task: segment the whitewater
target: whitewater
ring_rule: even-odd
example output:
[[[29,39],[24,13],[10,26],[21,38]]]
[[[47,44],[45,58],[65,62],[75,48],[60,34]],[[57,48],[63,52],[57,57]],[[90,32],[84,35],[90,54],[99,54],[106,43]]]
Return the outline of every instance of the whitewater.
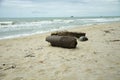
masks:
[[[60,18],[54,17],[55,18],[48,17],[46,18],[0,18],[0,39],[5,39],[19,37],[23,36],[27,36],[31,35],[44,33],[48,32],[61,30],[71,28],[78,26],[82,26],[96,24],[97,22],[97,24],[99,23],[100,24],[113,22],[120,21],[120,17],[83,17],[85,18],[81,17],[64,17]]]

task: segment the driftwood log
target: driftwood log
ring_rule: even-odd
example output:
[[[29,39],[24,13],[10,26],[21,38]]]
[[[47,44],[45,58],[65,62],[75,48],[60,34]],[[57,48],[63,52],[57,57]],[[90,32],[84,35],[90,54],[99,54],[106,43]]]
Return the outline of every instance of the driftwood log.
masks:
[[[87,33],[77,32],[73,32],[63,31],[59,32],[60,31],[51,33],[51,35],[66,36],[70,36],[74,37],[79,38],[82,36],[85,36],[86,34]]]
[[[50,36],[46,37],[46,41],[50,42],[52,46],[56,46],[66,48],[75,48],[77,44],[77,42],[76,38],[68,36],[58,36],[52,35],[54,36]]]

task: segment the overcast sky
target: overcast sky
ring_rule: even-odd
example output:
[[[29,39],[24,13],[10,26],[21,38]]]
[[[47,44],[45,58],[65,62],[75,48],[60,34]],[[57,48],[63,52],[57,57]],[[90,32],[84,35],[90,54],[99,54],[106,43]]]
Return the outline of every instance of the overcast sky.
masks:
[[[120,0],[0,0],[0,17],[61,17],[78,16],[80,17],[85,16],[120,16]]]

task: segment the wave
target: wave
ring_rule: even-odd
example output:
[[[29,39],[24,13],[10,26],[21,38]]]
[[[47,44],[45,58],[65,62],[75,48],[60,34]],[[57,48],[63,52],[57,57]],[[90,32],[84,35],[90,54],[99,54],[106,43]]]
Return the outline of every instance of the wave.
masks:
[[[0,28],[2,26],[3,27],[7,25],[13,25],[15,23],[12,21],[3,21],[1,22],[0,23]]]
[[[109,22],[120,21],[120,18],[92,18],[90,19],[79,19],[79,20],[87,22]]]
[[[52,24],[50,25],[58,24],[62,24],[60,25],[65,24],[71,23],[76,24],[80,23],[78,24],[87,23],[91,23],[89,22],[93,23],[108,22],[116,21],[120,21],[120,18],[76,18],[78,19],[74,18],[76,19],[60,19],[46,20],[42,20],[38,21],[40,20],[36,21],[23,21],[19,22],[15,21],[4,21],[0,22],[0,29],[2,27],[6,28],[7,27],[12,27],[27,26],[36,26],[43,25]]]
[[[29,36],[37,34],[48,33],[46,32],[56,31],[64,29],[64,27],[60,28],[61,29],[56,28],[47,30],[39,31],[31,32],[27,33],[17,34],[5,36],[0,36],[0,40],[7,39],[15,38],[22,37]]]
[[[28,36],[30,35],[43,33],[48,32],[59,30],[65,29],[81,25],[83,26],[85,25],[89,25],[99,23],[105,23],[109,22],[120,21],[120,20],[119,16],[118,18],[71,18],[67,19],[63,18],[48,19],[44,20],[34,20],[36,19],[32,20],[32,19],[28,21],[18,20],[16,18],[16,22],[15,20],[11,21],[13,20],[9,21],[0,21],[0,39],[14,38],[15,37]]]

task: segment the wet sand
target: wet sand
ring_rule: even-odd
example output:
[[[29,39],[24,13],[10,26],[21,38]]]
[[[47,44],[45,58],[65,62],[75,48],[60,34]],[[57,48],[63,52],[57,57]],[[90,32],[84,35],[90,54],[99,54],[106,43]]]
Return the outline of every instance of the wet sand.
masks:
[[[71,49],[56,47],[51,47],[49,43],[45,41],[45,38],[51,33],[48,33],[26,37],[17,38],[4,40],[0,40],[0,80],[120,80],[120,22],[112,22],[114,23],[100,24],[96,24],[84,27],[78,27],[71,29],[67,30],[70,31],[81,32],[85,32],[89,40],[84,42],[80,42],[78,39],[78,43],[76,49]]]

